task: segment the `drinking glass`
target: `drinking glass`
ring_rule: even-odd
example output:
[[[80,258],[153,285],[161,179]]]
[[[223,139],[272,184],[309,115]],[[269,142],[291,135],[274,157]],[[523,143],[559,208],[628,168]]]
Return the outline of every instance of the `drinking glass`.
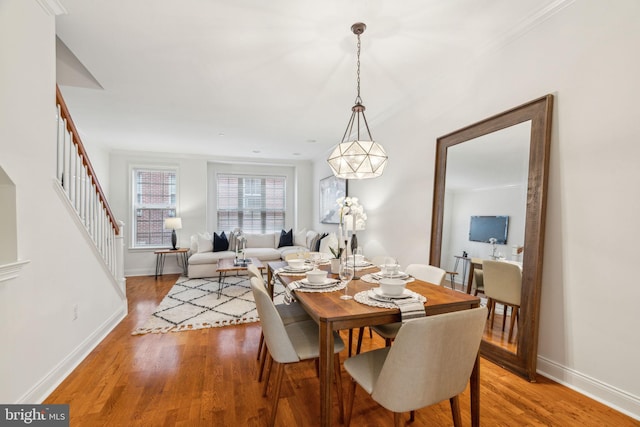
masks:
[[[344,291],[345,289],[344,295],[339,297],[344,300],[348,300],[354,298],[348,294],[348,284],[352,279],[354,275],[354,268],[346,262],[342,262],[340,266],[339,273],[339,278],[345,285]]]

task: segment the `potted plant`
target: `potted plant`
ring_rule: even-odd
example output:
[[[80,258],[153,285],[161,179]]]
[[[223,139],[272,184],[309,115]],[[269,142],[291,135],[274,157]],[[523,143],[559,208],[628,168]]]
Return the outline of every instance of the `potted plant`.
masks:
[[[339,246],[338,246],[337,250],[332,247],[329,248],[333,256],[334,257],[330,260],[331,266],[331,273],[338,274],[339,272],[341,257],[342,253],[344,249]]]

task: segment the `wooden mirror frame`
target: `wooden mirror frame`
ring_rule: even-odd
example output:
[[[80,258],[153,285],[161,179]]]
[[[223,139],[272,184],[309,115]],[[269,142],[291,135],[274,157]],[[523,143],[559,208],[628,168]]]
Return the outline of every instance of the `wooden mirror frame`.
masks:
[[[531,381],[535,381],[536,375],[540,299],[545,227],[549,158],[553,102],[553,95],[547,95],[448,134],[437,139],[430,253],[430,265],[440,266],[441,260],[447,155],[448,148],[487,134],[524,122],[531,120],[531,130],[524,249],[522,279],[521,312],[518,321],[517,350],[515,354],[482,339],[479,353],[487,359]]]

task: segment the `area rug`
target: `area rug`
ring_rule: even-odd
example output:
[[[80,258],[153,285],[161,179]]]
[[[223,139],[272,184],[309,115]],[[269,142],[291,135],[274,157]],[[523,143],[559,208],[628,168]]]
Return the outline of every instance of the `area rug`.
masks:
[[[247,276],[231,276],[224,279],[224,286],[219,300],[217,295],[219,283],[217,278],[209,278],[191,279],[181,276],[143,326],[139,327],[133,331],[131,335],[140,335],[150,333],[178,332],[255,322],[259,319],[249,281]],[[276,303],[281,303],[284,298],[284,287],[277,282],[273,298]]]

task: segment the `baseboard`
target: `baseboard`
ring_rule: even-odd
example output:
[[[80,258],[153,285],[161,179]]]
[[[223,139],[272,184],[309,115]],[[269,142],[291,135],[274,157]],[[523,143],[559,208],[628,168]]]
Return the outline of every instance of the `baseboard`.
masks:
[[[537,372],[542,375],[597,401],[637,420],[640,420],[640,397],[636,396],[595,379],[587,376],[543,357],[538,356],[537,363]]]
[[[136,268],[134,269],[129,269],[125,270],[124,275],[125,277],[144,276],[155,276],[155,269],[141,268]],[[183,274],[182,268],[173,266],[167,266],[163,271],[163,275],[172,274]]]
[[[125,304],[109,318],[64,359],[15,403],[21,404],[36,403],[42,403],[55,389],[95,348],[127,315],[126,299]]]

